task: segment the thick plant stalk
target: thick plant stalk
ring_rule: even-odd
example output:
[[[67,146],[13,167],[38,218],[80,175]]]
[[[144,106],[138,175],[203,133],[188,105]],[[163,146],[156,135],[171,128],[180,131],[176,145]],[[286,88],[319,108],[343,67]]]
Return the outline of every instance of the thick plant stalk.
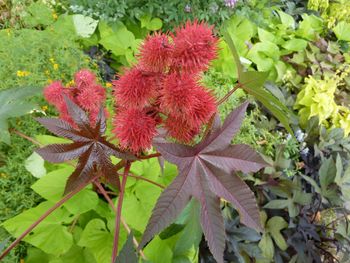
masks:
[[[94,177],[86,183],[82,185],[66,195],[62,199],[49,209],[41,216],[30,226],[3,252],[0,256],[0,261],[26,236],[27,235],[38,225],[47,217],[58,208],[71,198],[76,194],[82,190],[92,181],[96,179],[96,177]]]
[[[117,256],[118,251],[119,239],[120,226],[121,218],[121,213],[123,200],[125,191],[125,187],[128,175],[130,168],[131,164],[128,160],[127,162],[124,169],[123,177],[121,185],[120,193],[119,195],[117,208],[115,230],[113,246],[112,258],[111,263],[114,263]]]
[[[101,183],[96,180],[94,183],[99,190],[108,202],[109,204],[116,213],[117,211],[117,209],[105,190],[101,184]],[[131,232],[131,230],[127,224],[124,218],[121,215],[121,222],[128,233],[129,235]],[[133,242],[136,249],[139,247],[139,244],[135,237],[133,237]],[[143,259],[147,260],[145,255],[144,254],[143,250],[139,250],[140,255]]]

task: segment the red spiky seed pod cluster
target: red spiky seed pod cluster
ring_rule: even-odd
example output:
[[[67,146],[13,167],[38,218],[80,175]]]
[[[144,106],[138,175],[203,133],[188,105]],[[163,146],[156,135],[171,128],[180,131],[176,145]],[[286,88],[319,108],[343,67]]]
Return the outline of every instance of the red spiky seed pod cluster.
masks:
[[[60,115],[60,118],[68,122],[74,126],[74,124],[70,116],[69,116],[67,108],[63,95],[65,95],[82,108],[89,113],[90,123],[94,126],[100,107],[104,102],[106,98],[106,94],[105,90],[102,86],[97,83],[96,77],[93,73],[86,69],[82,69],[75,74],[74,79],[75,85],[70,87],[65,87],[60,81],[56,81],[52,83],[44,88],[44,96],[49,103],[56,107]]]
[[[137,64],[123,73],[114,83],[114,93],[116,101],[116,115],[114,119],[114,132],[119,140],[122,147],[128,149],[137,154],[151,146],[152,139],[156,134],[156,126],[160,125],[166,128],[168,135],[181,142],[188,143],[200,132],[201,126],[207,122],[216,111],[216,101],[211,92],[200,84],[200,74],[208,68],[211,61],[216,58],[217,54],[218,39],[213,35],[212,28],[205,23],[194,22],[188,22],[182,27],[177,28],[174,34],[164,34],[158,33],[147,37],[140,47]]]

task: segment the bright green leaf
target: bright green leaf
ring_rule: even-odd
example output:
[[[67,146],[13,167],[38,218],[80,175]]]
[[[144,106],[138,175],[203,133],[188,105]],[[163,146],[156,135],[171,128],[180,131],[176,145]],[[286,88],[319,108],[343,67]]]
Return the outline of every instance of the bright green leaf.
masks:
[[[39,178],[43,177],[46,173],[46,170],[44,166],[44,159],[39,155],[35,152],[33,152],[25,161],[25,167],[34,177]]]
[[[76,14],[74,15],[73,16],[73,22],[78,36],[85,38],[87,38],[91,36],[94,32],[96,29],[98,24],[98,20],[92,19],[94,18],[88,17],[80,14]]]
[[[340,21],[333,29],[333,30],[338,39],[338,40],[349,41],[350,41],[350,23],[344,21]]]

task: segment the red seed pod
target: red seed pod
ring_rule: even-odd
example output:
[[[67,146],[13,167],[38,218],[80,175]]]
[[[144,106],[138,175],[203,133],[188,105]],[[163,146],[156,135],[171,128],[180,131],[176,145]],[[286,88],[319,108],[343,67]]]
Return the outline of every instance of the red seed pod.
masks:
[[[157,92],[157,82],[155,74],[146,73],[139,68],[140,67],[136,67],[127,70],[119,79],[113,82],[114,88],[114,94],[116,98],[117,104],[124,107],[140,107],[142,108],[148,104],[150,100],[156,96]]]
[[[151,147],[151,143],[153,138],[156,134],[156,122],[154,118],[148,115],[144,109],[130,108],[129,109],[123,108],[118,113],[115,117],[113,123],[114,127],[113,131],[116,135],[119,140],[120,144],[122,148],[131,150],[132,152],[136,154]]]
[[[214,36],[212,31],[213,27],[203,22],[199,23],[196,21],[192,22],[188,21],[185,26],[177,28],[175,31],[175,36],[173,37],[174,47],[172,62],[172,68],[179,71],[194,72],[202,71],[207,70],[210,62],[217,57],[218,43],[218,39]]]
[[[140,48],[140,52],[138,55],[139,60],[139,64],[142,70],[151,72],[162,73],[166,71],[169,65],[171,60],[171,56],[173,49],[173,47],[169,40],[168,36],[164,34],[156,33],[151,36],[149,35],[142,44]]]

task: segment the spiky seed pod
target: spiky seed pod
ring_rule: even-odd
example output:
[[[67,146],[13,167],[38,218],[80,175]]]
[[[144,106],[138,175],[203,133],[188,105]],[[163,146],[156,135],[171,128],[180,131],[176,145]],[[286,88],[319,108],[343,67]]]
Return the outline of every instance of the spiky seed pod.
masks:
[[[190,72],[195,72],[207,70],[210,62],[217,57],[218,43],[218,39],[214,36],[212,31],[213,27],[203,22],[199,23],[196,21],[192,22],[188,21],[185,26],[177,28],[175,31],[175,36],[173,37],[174,47],[172,62],[172,67],[174,70]]]
[[[179,141],[184,143],[188,143],[192,141],[194,137],[194,136],[198,134],[200,130],[200,126],[190,126],[190,125],[185,119],[176,117],[169,115],[164,124],[164,126],[170,136]]]
[[[115,117],[113,123],[114,127],[113,131],[116,135],[119,140],[121,147],[129,150],[136,154],[151,147],[151,143],[153,138],[156,134],[156,123],[155,119],[147,114],[146,110],[142,109],[135,108],[131,108],[127,109],[121,109]]]
[[[172,51],[173,51],[173,47],[169,40],[168,36],[164,34],[156,33],[151,36],[149,35],[141,45],[139,55],[138,53],[139,63],[140,67],[145,71],[160,73],[161,72],[165,72],[170,64]]]
[[[151,99],[155,97],[157,88],[156,76],[153,74],[146,73],[138,67],[133,68],[129,69],[117,80],[113,82],[114,88],[114,96],[115,94],[117,104],[124,107],[143,107],[147,105]]]

